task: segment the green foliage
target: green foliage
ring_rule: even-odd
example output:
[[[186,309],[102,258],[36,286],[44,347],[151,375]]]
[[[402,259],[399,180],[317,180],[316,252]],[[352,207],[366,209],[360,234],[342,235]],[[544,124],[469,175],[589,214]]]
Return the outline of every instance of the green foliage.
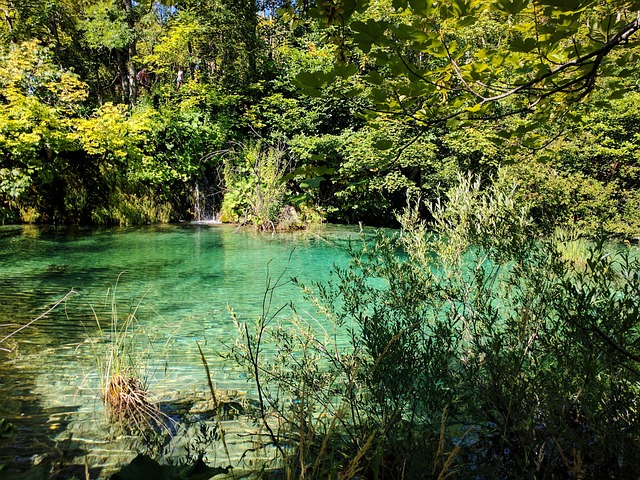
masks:
[[[149,109],[137,110],[130,115],[126,106],[107,103],[99,108],[91,118],[79,120],[76,124],[76,137],[88,155],[98,156],[105,160],[101,167],[108,170],[117,164],[132,160],[132,168],[144,166],[149,160],[144,154],[144,143],[157,125],[154,121],[155,112]]]
[[[370,86],[369,95],[374,115],[404,117],[407,122],[427,126],[446,122],[450,126],[460,121],[487,119],[495,121],[506,116],[524,113],[531,114],[532,127],[539,127],[576,101],[580,100],[596,86],[598,75],[619,77],[607,86],[614,92],[623,89],[628,74],[622,68],[637,61],[637,32],[640,28],[637,5],[621,0],[602,3],[582,2],[568,7],[555,1],[537,2],[466,1],[443,3],[407,0],[388,2],[353,1],[318,5],[317,14],[326,25],[350,26],[353,44],[360,53],[352,54],[345,34],[337,36],[339,65],[316,84],[303,74],[297,78],[306,89],[316,89],[343,75],[345,62],[361,63],[366,58],[366,66],[372,73],[360,77]],[[512,137],[521,133],[505,129],[505,136]],[[362,71],[355,67],[348,76],[359,75]]]
[[[530,163],[529,170],[537,176],[535,185],[512,169],[512,180],[538,191],[563,191],[559,199],[545,198],[543,203],[534,205],[536,219],[549,230],[568,220],[592,233],[602,226],[609,233],[636,236],[635,184],[637,103],[634,99],[638,78],[628,66],[638,63],[638,5],[622,1],[576,3],[570,7],[554,3],[480,1],[445,3],[417,1],[357,1],[320,3],[315,13],[338,47],[333,70],[306,70],[295,76],[303,91],[314,96],[325,95],[333,83],[353,85],[363,117],[389,133],[395,153],[411,141],[398,134],[394,124],[399,121],[423,135],[437,135],[437,159],[457,162],[461,172],[471,171],[491,177],[502,163]],[[557,173],[547,186],[542,173],[535,171],[535,162],[552,160]],[[387,212],[400,204],[390,195],[378,195],[373,202]],[[374,145],[379,152],[362,158],[375,159],[383,171],[387,143]],[[565,186],[552,183],[559,178],[566,179]]]
[[[3,102],[0,106],[0,221],[130,223],[191,218],[194,184],[219,190],[224,163],[233,171],[234,156],[218,155],[228,140],[242,143],[255,134],[292,157],[291,171],[284,172],[289,202],[299,209],[322,211],[332,221],[395,225],[394,212],[403,207],[407,193],[438,199],[453,184],[459,173],[473,172],[489,179],[506,163],[518,164],[498,181],[521,185],[522,201],[532,201],[534,219],[548,231],[567,221],[591,233],[599,230],[632,238],[638,235],[637,76],[633,67],[637,62],[636,5],[618,0],[576,5],[571,11],[556,2],[473,1],[448,3],[391,0],[304,2],[293,4],[277,1],[258,7],[255,2],[220,0],[169,2],[93,0],[81,3],[52,0],[8,3],[0,32],[5,46],[0,63]],[[242,198],[232,198],[239,189],[229,189],[225,218],[243,218]],[[178,67],[184,67],[184,83],[176,88]],[[135,77],[144,67],[147,77]],[[537,170],[538,159],[548,165]]]
[[[126,12],[117,5],[111,0],[102,0],[89,5],[85,12],[85,19],[81,20],[79,24],[80,29],[84,32],[84,39],[89,47],[96,49],[105,48],[114,50],[126,47],[135,40],[135,34],[129,27],[126,16]]]
[[[74,149],[71,133],[71,122],[80,102],[86,98],[86,87],[75,75],[54,66],[50,51],[35,40],[10,47],[3,51],[0,60],[0,82],[3,102],[0,106],[0,198],[7,208],[23,210],[23,220],[31,221],[39,216],[32,218],[26,213],[37,205],[38,199],[25,199],[29,194],[52,182],[58,169],[64,168],[64,161],[58,156],[61,151]]]
[[[640,293],[639,261],[625,247],[611,252],[600,242],[590,246],[582,264],[562,259],[559,238],[539,241],[526,209],[519,208],[512,191],[482,192],[479,182],[464,178],[450,191],[448,201],[431,206],[432,225],[421,222],[416,208],[409,208],[401,218],[402,234],[365,239],[346,269],[335,269],[335,281],[308,291],[331,326],[319,329],[315,320],[295,316],[289,324],[262,323],[255,336],[246,329],[241,342],[248,350],[238,350],[268,400],[261,418],[277,417],[283,429],[272,433],[289,475],[331,476],[340,472],[386,478],[471,478],[567,478],[633,478],[638,470],[639,426],[637,415]],[[268,337],[279,354],[271,363],[255,356]]]
[[[289,166],[284,153],[272,147],[265,148],[258,142],[253,144],[244,145],[241,150],[234,155],[234,160],[226,163],[223,175],[225,184],[225,195],[221,210],[222,221],[238,222],[253,225],[262,230],[275,230],[279,223],[279,218],[285,205],[285,197],[288,190],[283,178]]]
[[[530,161],[502,168],[496,183],[506,186],[517,185],[517,197],[519,202],[530,205],[532,215],[543,230],[550,232],[558,225],[571,225],[589,233],[594,234],[605,228],[606,222],[614,222],[617,214],[617,209],[613,185],[604,185],[596,180],[580,174],[571,174],[558,169],[549,164],[541,164],[534,161]]]
[[[145,56],[142,64],[151,66],[154,73],[161,75],[168,75],[173,78],[177,72],[178,67],[190,65],[198,63],[198,58],[192,51],[190,44],[196,39],[202,38],[207,32],[205,26],[196,18],[195,18],[187,12],[182,14],[171,22],[168,27],[160,34],[160,38],[154,43],[152,52]]]
[[[369,125],[356,130],[345,130],[339,135],[298,136],[289,142],[290,149],[302,162],[315,168],[325,166],[331,169],[331,173],[322,176],[325,180],[317,191],[311,193],[329,207],[330,219],[355,223],[361,220],[371,225],[390,225],[395,223],[395,213],[406,204],[406,195],[419,195],[425,198],[439,198],[455,183],[460,172],[470,172],[491,176],[497,169],[501,153],[491,141],[487,132],[480,130],[471,130],[453,133],[441,131],[439,135],[415,135],[415,131],[402,125],[382,123]]]
[[[498,182],[506,185],[517,184],[519,201],[530,203],[534,219],[548,232],[554,231],[555,226],[570,224],[591,235],[598,232],[630,238],[635,238],[640,230],[637,207],[638,174],[637,165],[638,151],[637,144],[639,113],[636,103],[638,93],[630,93],[623,99],[612,101],[610,109],[585,108],[580,120],[576,122],[560,137],[539,154],[514,158],[514,164],[503,168],[498,176]]]

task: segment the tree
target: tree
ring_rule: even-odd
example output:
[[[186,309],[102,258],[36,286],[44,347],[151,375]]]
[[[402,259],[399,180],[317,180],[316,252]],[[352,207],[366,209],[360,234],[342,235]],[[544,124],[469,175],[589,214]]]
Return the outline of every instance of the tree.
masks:
[[[328,28],[339,29],[338,48],[344,61],[328,74],[312,79],[309,75],[301,74],[297,80],[310,93],[337,78],[358,78],[367,86],[370,103],[369,115],[407,121],[422,130],[443,122],[451,127],[466,121],[487,120],[497,123],[510,116],[528,116],[529,122],[511,124],[501,132],[502,137],[522,136],[550,120],[555,122],[564,117],[572,119],[571,105],[587,97],[596,88],[606,83],[612,97],[621,96],[629,86],[626,82],[637,63],[640,22],[640,5],[637,1],[553,0],[456,0],[452,2],[435,2],[428,0],[325,0],[318,3],[316,14]],[[537,145],[535,137],[529,137],[529,144]]]
[[[27,42],[12,46],[0,54],[0,145],[0,207],[4,206],[14,210],[20,210],[22,219],[28,221],[35,221],[40,215],[39,210],[44,210],[50,220],[60,213],[57,203],[61,200],[55,187],[56,180],[65,169],[66,161],[63,153],[75,149],[71,132],[73,120],[81,103],[87,96],[86,85],[74,74],[54,65],[51,51],[35,40]]]
[[[137,27],[144,5],[135,3],[131,0],[96,0],[87,6],[84,12],[84,18],[80,23],[80,27],[84,32],[84,39],[88,46],[96,52],[105,50],[115,57],[116,76],[115,80],[120,86],[121,101],[132,106],[137,102],[138,88],[136,77],[138,69],[136,63],[138,34]]]

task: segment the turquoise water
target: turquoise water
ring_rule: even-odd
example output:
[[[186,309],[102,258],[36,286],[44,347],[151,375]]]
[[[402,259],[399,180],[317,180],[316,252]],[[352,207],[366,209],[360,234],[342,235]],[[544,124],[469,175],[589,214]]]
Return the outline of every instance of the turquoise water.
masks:
[[[97,229],[38,227],[0,227],[0,339],[42,314],[61,298],[73,291],[66,301],[46,316],[0,345],[12,352],[0,351],[0,415],[18,427],[18,433],[0,443],[0,464],[27,465],[39,455],[51,456],[53,451],[76,450],[67,461],[115,462],[97,423],[102,425],[104,414],[98,392],[100,381],[97,364],[108,343],[111,314],[116,311],[121,321],[134,309],[143,341],[137,353],[151,390],[161,401],[206,393],[207,384],[196,341],[203,347],[217,388],[252,396],[253,392],[243,370],[219,357],[235,339],[236,327],[227,309],[232,307],[242,320],[249,322],[261,313],[266,282],[282,275],[282,285],[274,293],[272,311],[293,300],[299,310],[314,314],[296,287],[287,280],[293,276],[306,283],[328,280],[333,264],[346,265],[349,241],[358,241],[359,233],[354,228],[327,226],[314,231],[269,235],[222,225],[180,224],[129,228]],[[280,317],[285,321],[289,312],[286,308]]]

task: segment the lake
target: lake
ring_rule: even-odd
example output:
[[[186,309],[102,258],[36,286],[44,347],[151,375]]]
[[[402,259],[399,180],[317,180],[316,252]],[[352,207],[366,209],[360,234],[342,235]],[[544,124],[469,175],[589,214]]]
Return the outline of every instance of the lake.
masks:
[[[274,292],[272,311],[293,301],[300,311],[313,315],[313,308],[306,304],[299,289],[286,280],[294,276],[305,283],[328,280],[333,264],[347,265],[349,242],[359,240],[359,229],[326,225],[313,230],[278,234],[261,234],[227,225],[193,224],[174,224],[127,228],[87,228],[20,226],[0,226],[0,339],[43,314],[59,300],[69,295],[55,310],[0,344],[7,351],[0,351],[0,416],[17,427],[17,432],[0,441],[0,465],[6,465],[4,472],[24,470],[34,462],[76,466],[82,476],[85,460],[92,468],[92,478],[104,475],[120,463],[132,458],[135,452],[124,443],[112,441],[100,397],[100,362],[110,340],[110,326],[114,313],[120,322],[135,312],[137,334],[141,339],[136,359],[145,367],[143,374],[150,390],[161,402],[189,402],[207,397],[208,383],[196,343],[203,347],[216,388],[250,398],[254,393],[243,369],[219,357],[234,341],[237,329],[227,309],[232,308],[241,319],[250,322],[261,314],[267,278],[273,283],[281,274],[283,285]],[[239,445],[232,457],[239,458],[245,447]],[[286,321],[289,311],[285,309],[280,316]],[[243,428],[229,423],[230,430]]]

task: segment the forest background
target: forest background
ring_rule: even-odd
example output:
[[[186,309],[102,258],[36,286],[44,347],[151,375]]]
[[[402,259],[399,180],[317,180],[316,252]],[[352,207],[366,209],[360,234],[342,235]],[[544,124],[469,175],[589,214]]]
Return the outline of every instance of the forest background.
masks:
[[[249,222],[263,228],[294,227],[308,221],[357,222],[381,226],[396,225],[394,213],[406,205],[407,193],[432,201],[441,197],[468,172],[516,190],[516,196],[529,204],[536,223],[545,230],[568,224],[587,234],[599,231],[634,239],[640,231],[639,155],[640,113],[636,27],[623,39],[614,37],[636,17],[634,2],[542,2],[538,12],[527,2],[458,1],[447,4],[383,0],[306,2],[230,0],[141,1],[123,0],[25,0],[0,3],[0,219],[3,223],[32,222],[63,224],[133,224],[197,219],[204,203],[224,221]],[[509,92],[508,86],[534,78],[547,79],[525,92]],[[501,84],[503,94],[479,95],[477,88],[489,86]],[[584,58],[573,70],[555,67]]]

